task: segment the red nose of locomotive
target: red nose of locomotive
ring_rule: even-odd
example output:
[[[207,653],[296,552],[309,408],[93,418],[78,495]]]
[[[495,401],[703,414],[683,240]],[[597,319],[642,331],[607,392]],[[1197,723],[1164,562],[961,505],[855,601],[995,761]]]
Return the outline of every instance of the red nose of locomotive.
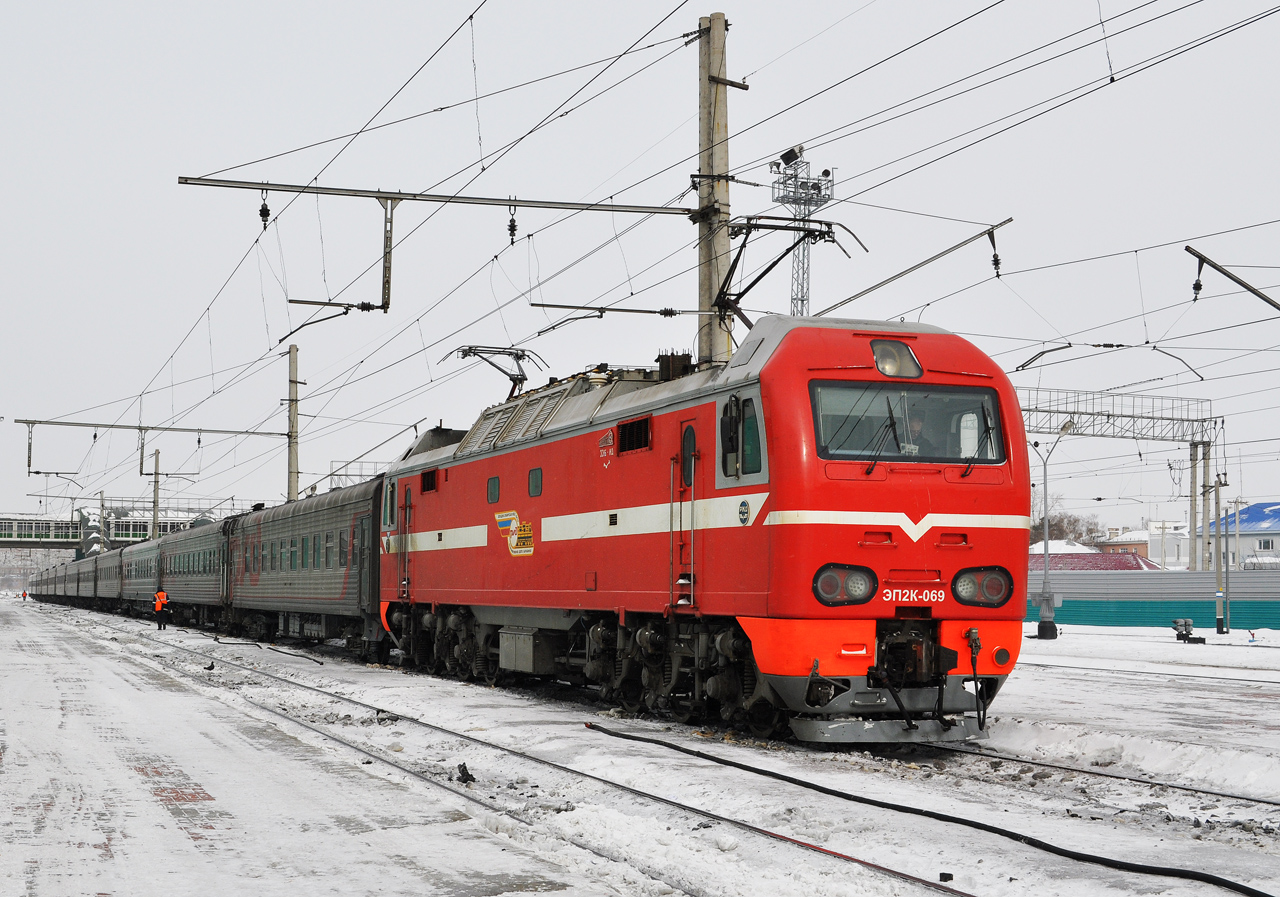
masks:
[[[970,737],[975,724],[953,721],[956,714],[983,710],[1016,662],[1024,615],[1029,517],[1029,486],[1024,434],[1014,391],[998,367],[964,339],[940,332],[833,330],[794,330],[762,375],[767,405],[772,396],[775,470],[773,505],[767,518],[774,560],[767,619],[743,620],[760,668],[794,711],[811,716],[792,721],[800,738],[846,737],[842,717],[884,721],[883,739]],[[780,408],[798,410],[785,419],[775,417]]]

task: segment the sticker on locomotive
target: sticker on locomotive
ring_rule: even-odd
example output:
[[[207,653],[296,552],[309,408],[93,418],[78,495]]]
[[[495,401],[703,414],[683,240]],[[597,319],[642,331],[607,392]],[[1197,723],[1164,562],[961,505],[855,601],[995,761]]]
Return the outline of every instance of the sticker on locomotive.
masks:
[[[945,601],[946,593],[942,588],[929,589],[909,588],[884,588],[881,593],[882,600],[903,603],[941,603]]]
[[[534,552],[533,526],[531,522],[521,522],[517,511],[495,512],[495,517],[499,530],[507,542],[509,551],[512,556],[528,556]]]

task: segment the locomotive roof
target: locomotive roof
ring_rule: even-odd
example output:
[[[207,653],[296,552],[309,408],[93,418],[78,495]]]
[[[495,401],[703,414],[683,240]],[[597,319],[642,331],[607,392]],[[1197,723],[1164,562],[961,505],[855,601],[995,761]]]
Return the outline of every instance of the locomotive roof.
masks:
[[[929,324],[871,320],[836,319],[772,315],[759,319],[727,363],[668,381],[620,375],[618,371],[603,385],[597,385],[603,378],[595,370],[577,374],[485,409],[459,443],[415,453],[412,448],[393,468],[427,466],[519,447],[544,436],[563,435],[595,426],[596,422],[643,415],[658,409],[668,410],[698,401],[709,392],[757,378],[784,338],[794,329],[815,328],[909,334],[949,334],[943,329]]]

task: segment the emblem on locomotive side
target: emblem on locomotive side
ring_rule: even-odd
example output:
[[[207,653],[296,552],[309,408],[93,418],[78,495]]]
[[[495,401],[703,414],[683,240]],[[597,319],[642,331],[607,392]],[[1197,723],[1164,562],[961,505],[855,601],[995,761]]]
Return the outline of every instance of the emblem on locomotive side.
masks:
[[[521,522],[517,511],[495,512],[495,518],[500,532],[507,542],[509,553],[513,556],[528,556],[534,552],[533,528],[531,522]]]
[[[608,468],[610,461],[616,454],[614,430],[611,427],[604,435],[600,437],[597,443],[600,458],[603,459],[603,467]]]
[[[750,504],[744,499],[740,504],[738,510],[738,518],[741,525],[747,525],[750,520]]]

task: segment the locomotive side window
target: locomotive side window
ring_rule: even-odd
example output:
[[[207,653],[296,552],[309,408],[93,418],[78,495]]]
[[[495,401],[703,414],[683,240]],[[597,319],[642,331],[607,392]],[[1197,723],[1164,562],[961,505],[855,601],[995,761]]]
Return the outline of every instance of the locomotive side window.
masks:
[[[487,485],[487,501],[492,504],[498,502],[500,497],[500,481],[498,476],[488,478]]]
[[[529,497],[537,497],[542,494],[543,478],[542,468],[539,467],[530,469],[529,473],[528,490]]]
[[[830,460],[870,460],[917,461],[938,463],[1001,464],[1006,458],[995,389],[920,384],[836,381],[812,381],[810,389],[818,456]]]
[[[762,468],[762,456],[760,444],[760,430],[756,416],[755,403],[754,399],[747,399],[742,402],[742,451],[741,468],[743,474],[755,474],[760,472]]]
[[[696,442],[696,434],[692,425],[686,425],[682,433],[681,448],[681,458],[682,480],[685,487],[693,486],[694,470],[694,457],[697,449]]]
[[[731,477],[761,473],[763,466],[760,426],[757,418],[755,398],[740,399],[736,394],[726,400],[720,421],[721,471],[724,476]]]
[[[437,490],[437,469],[422,471],[421,477],[420,490],[422,493],[433,492]]]
[[[395,486],[394,481],[388,480],[386,484],[383,502],[383,526],[394,526],[396,523],[396,503]]]

